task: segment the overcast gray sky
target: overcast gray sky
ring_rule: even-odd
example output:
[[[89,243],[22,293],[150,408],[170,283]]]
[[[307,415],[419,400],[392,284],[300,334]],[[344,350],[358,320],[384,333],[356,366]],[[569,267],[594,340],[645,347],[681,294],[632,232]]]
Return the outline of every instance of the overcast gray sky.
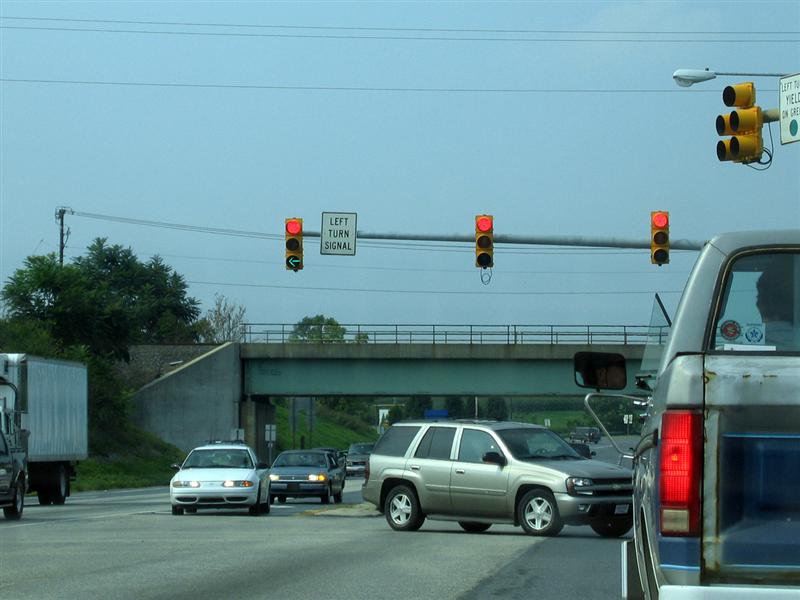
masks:
[[[343,323],[589,324],[645,324],[649,319],[653,293],[659,290],[673,307],[697,253],[673,251],[671,265],[650,266],[648,251],[496,246],[492,283],[483,286],[471,244],[359,243],[356,257],[321,256],[317,239],[305,240],[305,269],[297,274],[284,269],[283,219],[302,216],[308,229],[319,230],[321,211],[356,212],[361,231],[472,235],[475,214],[494,214],[496,234],[609,236],[646,240],[651,210],[670,210],[672,238],[703,240],[725,230],[800,227],[800,144],[780,146],[778,124],[773,125],[774,162],[765,172],[716,160],[714,119],[722,111],[721,88],[742,78],[720,78],[685,90],[670,79],[676,68],[789,74],[800,71],[800,1],[777,2],[1,2],[0,51],[0,281],[5,282],[27,255],[57,251],[56,206],[68,206],[83,213],[271,234],[270,239],[215,235],[69,216],[68,257],[78,256],[98,235],[131,248],[143,259],[158,253],[190,282],[190,292],[208,308],[217,292],[247,307],[249,321],[287,323],[321,312]],[[755,78],[759,106],[778,107],[777,79]]]

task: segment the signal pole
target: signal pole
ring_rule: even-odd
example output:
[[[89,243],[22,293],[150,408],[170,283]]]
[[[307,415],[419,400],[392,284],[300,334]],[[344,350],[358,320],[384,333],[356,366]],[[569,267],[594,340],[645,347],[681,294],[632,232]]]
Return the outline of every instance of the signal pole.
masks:
[[[64,217],[67,212],[71,214],[73,213],[72,209],[65,207],[58,207],[56,210],[56,220],[59,225],[59,265],[63,267],[64,251],[65,245],[70,233],[68,228],[65,232]]]

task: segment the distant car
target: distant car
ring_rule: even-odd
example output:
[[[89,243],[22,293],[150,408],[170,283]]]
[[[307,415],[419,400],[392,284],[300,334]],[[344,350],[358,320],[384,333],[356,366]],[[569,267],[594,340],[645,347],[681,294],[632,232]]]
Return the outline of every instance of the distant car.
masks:
[[[3,507],[5,519],[16,520],[21,518],[24,508],[24,501],[27,481],[25,467],[26,463],[24,450],[13,445],[10,438],[0,431],[0,507]]]
[[[334,456],[338,465],[344,467],[347,453],[336,448],[330,447],[321,447],[319,448],[315,448],[315,450],[320,450],[328,452]]]
[[[283,452],[276,458],[270,470],[269,477],[271,484],[271,497],[282,503],[288,498],[317,497],[325,504],[342,502],[345,479],[344,469],[337,463],[333,454],[326,450],[294,450]]]
[[[196,512],[198,508],[248,508],[250,514],[255,516],[265,513],[269,513],[270,485],[268,465],[258,462],[255,454],[252,449],[242,443],[215,442],[193,449],[181,465],[172,465],[179,469],[170,482],[170,498],[173,515]]]
[[[374,446],[374,443],[355,443],[350,445],[347,453],[346,466],[347,477],[360,477],[364,476],[367,462]]]
[[[597,454],[591,450],[588,444],[580,442],[568,442],[569,446],[574,450],[581,456],[585,458],[590,459]]]
[[[569,435],[569,442],[597,443],[601,440],[601,433],[599,427],[576,427]]]

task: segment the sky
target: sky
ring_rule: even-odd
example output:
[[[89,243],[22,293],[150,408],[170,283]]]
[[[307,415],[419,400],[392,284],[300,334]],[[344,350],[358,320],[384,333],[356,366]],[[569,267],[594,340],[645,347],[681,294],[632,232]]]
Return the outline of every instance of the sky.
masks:
[[[3,0],[0,11],[0,282],[6,282],[27,256],[58,251],[57,207],[68,206],[66,260],[79,256],[97,236],[133,249],[143,261],[157,254],[183,276],[205,312],[218,294],[244,307],[251,323],[294,323],[306,316],[324,314],[344,324],[588,324],[643,325],[649,323],[654,292],[660,292],[672,310],[698,253],[673,250],[668,266],[650,265],[649,251],[496,244],[490,283],[482,283],[472,244],[358,241],[356,256],[321,256],[318,238],[305,238],[305,269],[296,273],[284,269],[284,218],[302,217],[308,230],[319,230],[322,212],[357,212],[358,230],[374,233],[473,235],[476,214],[493,214],[496,235],[575,236],[648,240],[650,210],[669,210],[672,238],[703,241],[724,230],[800,228],[800,143],[780,145],[778,124],[771,125],[775,159],[766,171],[717,161],[715,117],[726,109],[721,98],[724,85],[752,79],[761,108],[778,108],[778,80],[773,77],[723,77],[688,88],[676,87],[671,74],[680,67],[747,73],[796,73],[800,71],[800,2],[19,2]],[[95,218],[90,215],[254,233],[223,235]]]

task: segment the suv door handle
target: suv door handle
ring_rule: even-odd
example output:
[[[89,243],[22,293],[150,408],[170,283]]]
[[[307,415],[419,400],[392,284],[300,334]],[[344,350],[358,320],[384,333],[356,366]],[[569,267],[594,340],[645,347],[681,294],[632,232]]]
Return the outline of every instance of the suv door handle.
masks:
[[[420,470],[420,466],[418,465],[410,465],[410,469],[413,470],[418,471]]]
[[[455,472],[457,474],[465,474],[465,470],[463,469],[456,469]]]

